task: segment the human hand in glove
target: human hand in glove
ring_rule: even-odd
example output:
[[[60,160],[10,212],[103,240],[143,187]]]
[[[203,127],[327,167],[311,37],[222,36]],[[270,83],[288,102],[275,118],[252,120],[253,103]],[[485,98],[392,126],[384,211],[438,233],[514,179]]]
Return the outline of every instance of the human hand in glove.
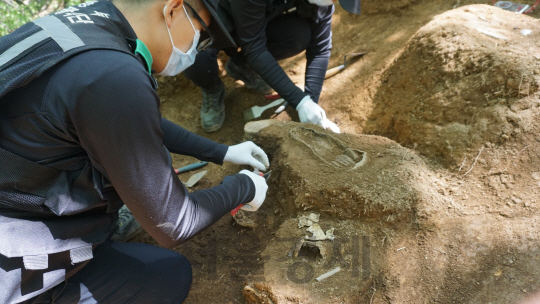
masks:
[[[269,165],[269,161],[267,156],[265,152],[251,141],[247,141],[233,146],[230,145],[224,158],[224,161],[230,162],[241,165],[249,165],[264,172]]]
[[[308,96],[305,96],[299,104],[296,109],[299,115],[300,121],[303,123],[312,123],[321,126],[325,129],[329,129],[336,133],[340,133],[339,127],[328,119],[326,117],[325,111]]]
[[[252,201],[243,205],[240,209],[247,211],[257,211],[263,203],[265,199],[268,188],[265,178],[255,173],[248,170],[243,170],[238,173],[244,174],[250,177],[255,185],[255,195]]]

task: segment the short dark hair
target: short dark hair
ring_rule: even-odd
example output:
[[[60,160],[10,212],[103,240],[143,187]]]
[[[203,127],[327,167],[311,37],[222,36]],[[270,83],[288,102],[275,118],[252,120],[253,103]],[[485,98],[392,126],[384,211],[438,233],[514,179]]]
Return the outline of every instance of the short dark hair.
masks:
[[[202,0],[183,0],[186,2],[197,12],[199,12],[204,9],[206,9],[206,7],[203,3]],[[186,10],[190,13],[188,14],[191,14],[190,10]]]

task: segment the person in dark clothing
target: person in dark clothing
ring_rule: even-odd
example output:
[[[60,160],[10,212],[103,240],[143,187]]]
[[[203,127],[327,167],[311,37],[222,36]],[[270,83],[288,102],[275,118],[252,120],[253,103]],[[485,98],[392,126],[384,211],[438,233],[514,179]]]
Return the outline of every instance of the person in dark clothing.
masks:
[[[332,0],[231,0],[219,2],[218,12],[241,50],[231,49],[225,50],[231,57],[226,65],[227,74],[235,79],[244,81],[246,87],[262,94],[268,94],[274,90],[286,101],[298,111],[300,121],[304,123],[313,123],[339,133],[339,128],[327,118],[324,110],[317,104],[320,96],[332,46],[332,36],[331,25],[334,6]],[[187,69],[184,74],[202,89],[203,101],[201,111],[201,122],[203,129],[209,132],[217,131],[222,125],[225,118],[225,87],[218,74],[217,55],[220,49],[212,47],[198,54],[194,65]],[[301,90],[293,83],[276,61],[296,55],[306,50],[305,90]],[[360,0],[339,0],[344,8],[353,13],[360,14]]]
[[[189,193],[173,170],[170,153],[177,153],[220,164],[226,161],[265,170],[269,165],[265,152],[250,141],[229,147],[200,137],[161,117],[153,72],[168,75],[176,75],[193,63],[196,53],[209,45],[233,47],[234,43],[216,16],[217,0],[116,0],[110,1],[89,1],[28,23],[12,33],[0,38],[0,303],[181,303],[187,296],[191,282],[191,267],[187,259],[174,251],[150,245],[114,242],[110,240],[120,208],[125,204],[148,233],[163,247],[173,247],[192,237],[241,204],[244,210],[256,211],[264,201],[268,189],[264,178],[248,170],[226,177],[219,186]]]

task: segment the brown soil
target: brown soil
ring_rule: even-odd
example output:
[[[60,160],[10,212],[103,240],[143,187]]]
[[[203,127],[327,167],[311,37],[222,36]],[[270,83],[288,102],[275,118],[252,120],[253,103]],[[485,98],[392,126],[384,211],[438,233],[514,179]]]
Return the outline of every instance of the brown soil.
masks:
[[[362,1],[363,16],[351,16],[338,7],[333,23],[333,50],[330,66],[340,65],[346,53],[368,51],[367,55],[325,82],[320,103],[345,134],[336,135],[314,126],[287,122],[276,122],[250,137],[270,155],[272,172],[267,199],[257,213],[239,213],[237,220],[228,215],[207,230],[174,249],[188,257],[193,267],[194,279],[188,303],[515,303],[540,290],[540,215],[539,211],[540,173],[540,102],[539,9],[530,16],[517,15],[486,5],[484,1],[403,0],[389,1]],[[222,143],[237,144],[244,139],[242,110],[268,103],[263,97],[250,92],[222,72],[228,90],[225,125],[217,133],[204,133],[199,125],[200,91],[183,76],[159,80],[163,116],[192,131]],[[333,228],[334,240],[306,241],[307,227],[298,227],[299,216],[320,213],[319,225],[324,232]],[[219,184],[223,177],[241,170],[239,166],[209,164],[208,173],[194,189],[200,189]],[[300,55],[279,63],[299,86],[303,84],[304,57]],[[299,120],[293,110],[275,116],[269,111],[261,118],[282,121]],[[194,162],[193,158],[173,155],[175,167]],[[314,278],[339,266],[342,270],[320,282]],[[141,233],[135,240],[155,244],[147,234]],[[486,32],[504,36],[506,40],[489,37]],[[522,29],[533,30],[530,36],[520,35]],[[189,179],[191,172],[179,175],[182,180]]]
[[[374,107],[365,131],[386,135],[408,146],[416,143],[420,152],[431,159],[436,159],[446,165],[459,166],[466,154],[471,160],[471,152],[476,151],[487,142],[500,145],[512,138],[519,138],[533,129],[532,119],[539,114],[538,101],[535,96],[540,82],[540,64],[534,54],[538,54],[540,50],[536,37],[540,37],[540,25],[527,17],[510,13],[500,14],[500,10],[490,6],[469,6],[442,14],[415,34],[397,60],[383,74],[382,83],[373,99]],[[488,37],[478,30],[487,31],[503,35],[507,40]],[[519,32],[523,29],[531,29],[535,34],[525,37]],[[411,78],[405,75],[416,75]]]
[[[277,181],[280,192],[277,197],[283,210],[288,214],[293,214],[298,210],[313,210],[336,219],[361,219],[381,220],[392,223],[402,220],[409,220],[418,201],[432,200],[432,196],[425,192],[421,185],[433,183],[427,176],[431,174],[420,157],[387,138],[369,135],[357,136],[349,134],[336,134],[316,128],[300,126],[296,123],[278,123],[264,129],[254,140],[265,150],[273,155],[273,180]]]

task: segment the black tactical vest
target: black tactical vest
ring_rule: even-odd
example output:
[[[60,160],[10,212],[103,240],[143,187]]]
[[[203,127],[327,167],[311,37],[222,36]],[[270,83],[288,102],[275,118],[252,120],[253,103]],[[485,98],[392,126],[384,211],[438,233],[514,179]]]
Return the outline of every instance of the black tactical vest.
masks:
[[[136,37],[124,16],[108,1],[89,1],[73,7],[69,7],[51,15],[43,17],[24,25],[12,33],[0,38],[0,98],[10,91],[28,84],[32,80],[39,76],[46,70],[60,62],[78,53],[93,49],[107,49],[120,51],[134,56],[135,48],[137,43],[134,38],[129,44],[125,37]],[[147,62],[149,71],[152,62]],[[147,54],[142,53],[148,60]]]
[[[0,148],[0,285],[0,303],[11,303],[27,300],[51,288],[65,280],[65,272],[49,268],[49,255],[69,251],[69,257],[65,265],[81,263],[92,258],[92,245],[102,243],[110,234],[117,216],[117,210],[121,202],[114,188],[110,185],[102,168],[95,168],[87,157],[81,156],[71,159],[72,168],[61,170],[40,165]],[[128,22],[114,5],[108,1],[90,1],[38,19],[25,25],[8,35],[0,37],[0,98],[12,90],[20,89],[51,67],[81,52],[97,49],[115,50],[136,57],[149,71],[152,63],[150,52],[137,38]],[[20,286],[33,280],[41,282],[43,288],[25,293]],[[21,259],[23,267],[18,270],[9,268]],[[64,164],[65,169],[71,164]]]
[[[267,23],[272,20],[281,16],[292,13],[297,14],[301,18],[305,19],[316,20],[319,7],[310,3],[306,0],[266,0],[267,4],[265,16]],[[238,46],[240,44],[235,33],[235,26],[232,15],[232,10],[230,2],[235,0],[221,0],[218,4],[217,14],[235,41]],[[226,49],[227,54],[232,55],[236,52],[236,48],[234,49]]]
[[[271,20],[286,13],[293,8],[296,7],[297,0],[267,0],[266,17],[266,22]],[[217,12],[220,19],[231,34],[234,33],[235,27],[234,22],[232,16],[232,10],[230,2],[235,0],[225,0],[223,1],[219,1],[218,6]],[[234,36],[231,37],[235,38]]]

